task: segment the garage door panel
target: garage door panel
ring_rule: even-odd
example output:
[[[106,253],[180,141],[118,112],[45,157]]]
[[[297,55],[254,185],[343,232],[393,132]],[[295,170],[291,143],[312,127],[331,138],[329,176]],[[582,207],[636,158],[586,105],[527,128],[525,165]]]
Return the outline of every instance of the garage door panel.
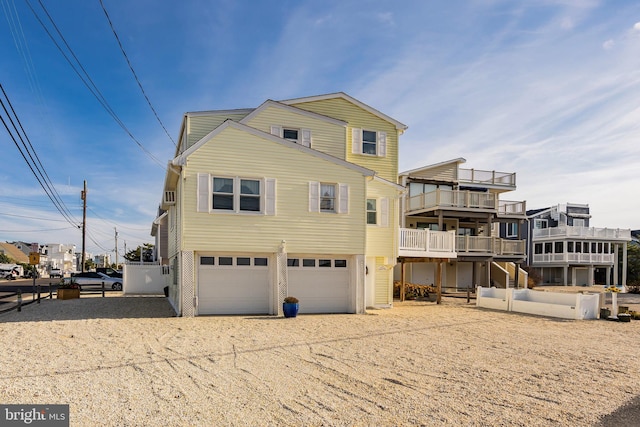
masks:
[[[288,293],[300,300],[299,312],[302,314],[307,313],[344,313],[349,311],[349,281],[350,273],[347,267],[336,268],[316,267],[297,267],[288,268]]]
[[[269,266],[237,265],[234,256],[234,265],[199,265],[198,274],[198,314],[265,314],[270,312],[269,295]],[[215,257],[216,263],[219,257]]]

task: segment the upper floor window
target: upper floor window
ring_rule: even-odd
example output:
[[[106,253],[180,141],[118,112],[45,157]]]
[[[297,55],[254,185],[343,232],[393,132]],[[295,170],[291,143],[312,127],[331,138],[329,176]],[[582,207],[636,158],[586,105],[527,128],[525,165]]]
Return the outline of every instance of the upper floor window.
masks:
[[[293,127],[288,127],[278,126],[272,125],[270,129],[271,134],[278,136],[281,138],[286,139],[290,141],[307,147],[311,147],[312,139],[311,134],[311,130],[307,129],[300,129]]]
[[[363,154],[382,157],[386,156],[387,152],[386,143],[387,145],[387,136],[385,132],[353,128],[352,131],[352,153],[357,154]]]
[[[260,180],[245,179],[239,178],[231,178],[213,177],[213,198],[212,206],[214,210],[228,210],[236,212],[240,211],[251,212],[259,212],[261,205],[261,186]]]
[[[347,184],[309,182],[309,212],[319,212],[348,213],[348,204],[349,190]]]
[[[518,235],[518,224],[516,223],[508,223],[507,225],[507,229],[506,233],[507,237],[517,237]]]
[[[534,229],[543,229],[548,228],[548,221],[545,219],[534,219]]]
[[[275,179],[267,178],[263,179],[213,176],[209,174],[197,174],[197,212],[204,212],[255,213],[275,214]]]
[[[336,184],[329,184],[321,183],[320,208],[321,212],[336,212],[336,205],[335,201],[336,197]]]
[[[378,224],[377,223],[377,215],[376,204],[377,200],[375,199],[367,199],[366,204],[366,205],[367,224],[374,225]]]
[[[367,154],[376,155],[377,153],[377,133],[373,131],[363,130],[362,133],[362,150],[363,154]]]
[[[573,226],[576,227],[584,227],[585,225],[585,220],[581,218],[574,218],[573,221]]]
[[[299,135],[299,130],[297,129],[293,129],[283,128],[283,138],[298,143]]]

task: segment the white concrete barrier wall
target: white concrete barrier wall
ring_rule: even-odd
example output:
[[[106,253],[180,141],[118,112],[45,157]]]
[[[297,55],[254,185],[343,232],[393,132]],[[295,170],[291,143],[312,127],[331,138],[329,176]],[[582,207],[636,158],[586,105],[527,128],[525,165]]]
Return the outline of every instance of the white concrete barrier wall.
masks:
[[[476,306],[481,307],[537,315],[568,319],[597,319],[599,312],[599,294],[593,294],[545,292],[526,289],[498,289],[477,287]]]
[[[165,277],[162,273],[162,265],[124,265],[123,272],[123,294],[153,294],[164,295]]]
[[[507,289],[478,287],[476,291],[476,306],[485,308],[508,311],[509,307],[509,301],[507,297]]]

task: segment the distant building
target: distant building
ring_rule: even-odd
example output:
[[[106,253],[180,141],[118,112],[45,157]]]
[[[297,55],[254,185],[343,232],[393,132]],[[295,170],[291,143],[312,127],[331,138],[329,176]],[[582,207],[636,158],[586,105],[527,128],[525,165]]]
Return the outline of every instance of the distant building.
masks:
[[[590,216],[589,204],[566,203],[546,208],[527,211],[529,221],[528,238],[528,264],[540,272],[544,283],[580,286],[597,284],[606,285],[626,285],[627,265],[627,242],[632,241],[630,229],[604,228],[589,227]]]
[[[28,256],[15,245],[7,242],[0,242],[0,253],[5,255],[12,259],[17,263],[28,263],[29,261]]]

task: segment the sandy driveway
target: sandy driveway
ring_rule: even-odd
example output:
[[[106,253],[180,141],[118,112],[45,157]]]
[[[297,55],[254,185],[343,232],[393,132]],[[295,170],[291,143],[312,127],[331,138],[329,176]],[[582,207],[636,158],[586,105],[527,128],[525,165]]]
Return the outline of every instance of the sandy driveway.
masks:
[[[0,403],[71,404],[71,426],[105,425],[126,426],[301,425],[557,425],[588,426],[639,394],[640,368],[640,322],[569,321],[482,310],[465,304],[463,300],[444,299],[444,304],[406,302],[390,310],[371,311],[369,315],[309,315],[291,319],[268,317],[220,317],[174,318],[165,298],[108,297],[61,301],[51,300],[0,316]]]

